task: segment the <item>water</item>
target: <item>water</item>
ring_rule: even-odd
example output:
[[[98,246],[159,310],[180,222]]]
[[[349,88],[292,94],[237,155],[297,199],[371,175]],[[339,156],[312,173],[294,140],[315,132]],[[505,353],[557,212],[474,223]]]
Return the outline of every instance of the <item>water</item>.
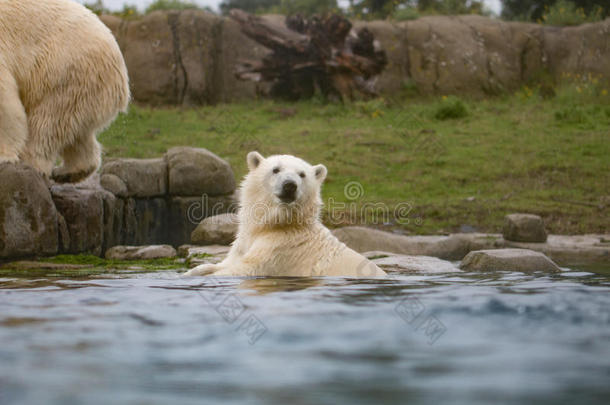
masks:
[[[0,404],[9,404],[365,404],[513,404],[536,403],[561,404],[608,403],[610,395],[610,274],[606,268],[603,272],[568,271],[554,276],[513,273],[475,273],[392,275],[388,280],[180,278],[177,272],[110,275],[76,279],[48,278],[0,278]]]

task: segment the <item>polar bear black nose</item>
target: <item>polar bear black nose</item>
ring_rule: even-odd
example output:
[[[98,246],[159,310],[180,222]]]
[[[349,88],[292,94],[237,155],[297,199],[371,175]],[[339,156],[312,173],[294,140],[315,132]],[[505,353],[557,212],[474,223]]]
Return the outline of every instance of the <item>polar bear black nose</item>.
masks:
[[[282,194],[287,195],[294,195],[297,189],[297,185],[294,181],[290,180],[286,181],[282,184]]]

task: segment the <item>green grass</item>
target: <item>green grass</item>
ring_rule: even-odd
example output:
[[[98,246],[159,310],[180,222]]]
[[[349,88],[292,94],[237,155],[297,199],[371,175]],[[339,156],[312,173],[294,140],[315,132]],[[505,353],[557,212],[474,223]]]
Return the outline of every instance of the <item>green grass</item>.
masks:
[[[388,226],[419,234],[457,231],[464,224],[481,231],[500,232],[504,215],[511,212],[527,212],[541,215],[552,233],[608,232],[609,223],[606,205],[610,204],[610,99],[608,89],[590,77],[574,79],[574,83],[556,90],[556,98],[542,98],[536,89],[526,87],[514,94],[490,99],[476,100],[447,97],[394,100],[382,99],[344,104],[328,104],[317,100],[294,103],[259,101],[187,109],[175,108],[156,109],[134,106],[99,137],[107,157],[157,157],[173,146],[184,145],[207,148],[230,162],[238,179],[246,173],[245,155],[252,149],[265,154],[294,154],[314,164],[324,163],[330,170],[323,192],[327,210],[332,208],[333,215],[324,217],[328,225],[364,222],[388,222]],[[396,221],[394,215],[374,221],[376,209],[370,209],[363,215],[351,207],[374,203],[403,207],[406,214]],[[344,189],[351,182],[362,184],[348,186],[360,197],[350,200]]]
[[[97,256],[85,254],[80,254],[76,255],[59,255],[52,257],[38,259],[38,263],[50,263],[69,266],[54,268],[24,268],[24,263],[14,262],[17,264],[0,264],[0,277],[86,277],[94,275],[114,273],[128,273],[149,272],[163,270],[171,270],[184,269],[185,265],[184,260],[173,258],[167,258],[144,260],[109,260],[101,258]],[[70,265],[76,265],[71,268]]]

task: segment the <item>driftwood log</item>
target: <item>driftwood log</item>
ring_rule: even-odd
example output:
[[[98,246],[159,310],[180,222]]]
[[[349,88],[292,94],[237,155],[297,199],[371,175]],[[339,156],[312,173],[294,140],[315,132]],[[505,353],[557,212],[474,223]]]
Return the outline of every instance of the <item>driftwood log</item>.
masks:
[[[266,19],[249,14],[241,10],[233,9],[229,15],[239,23],[243,33],[273,51],[261,60],[241,60],[236,68],[236,76],[240,79],[271,83],[269,95],[273,97],[293,100],[312,97],[317,90],[328,98],[353,99],[358,92],[370,97],[376,95],[374,87],[376,78],[387,64],[386,54],[381,48],[371,32],[365,28],[355,31],[347,19],[336,14],[330,14],[306,18],[301,15],[286,16],[285,24],[278,24]]]

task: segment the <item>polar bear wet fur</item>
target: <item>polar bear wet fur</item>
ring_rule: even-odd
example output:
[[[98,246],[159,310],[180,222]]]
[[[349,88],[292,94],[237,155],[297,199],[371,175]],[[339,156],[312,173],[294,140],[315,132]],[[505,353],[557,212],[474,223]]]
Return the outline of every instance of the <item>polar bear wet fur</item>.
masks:
[[[118,113],[126,109],[130,99],[127,71],[121,52],[110,30],[91,12],[81,5],[69,0],[0,0],[0,163],[22,161],[48,176],[52,174],[57,181],[74,182],[84,179],[98,168],[101,158],[101,150],[95,135],[112,122]],[[52,170],[58,156],[63,157],[63,166]]]
[[[326,166],[320,165],[312,166],[303,160],[289,155],[276,155],[265,158],[257,152],[250,152],[247,157],[249,172],[242,183],[240,190],[239,226],[237,236],[226,259],[218,264],[203,264],[189,271],[185,275],[246,276],[323,276],[376,277],[385,275],[384,271],[364,257],[342,243],[320,222],[319,215],[322,204],[321,187],[327,173]]]

